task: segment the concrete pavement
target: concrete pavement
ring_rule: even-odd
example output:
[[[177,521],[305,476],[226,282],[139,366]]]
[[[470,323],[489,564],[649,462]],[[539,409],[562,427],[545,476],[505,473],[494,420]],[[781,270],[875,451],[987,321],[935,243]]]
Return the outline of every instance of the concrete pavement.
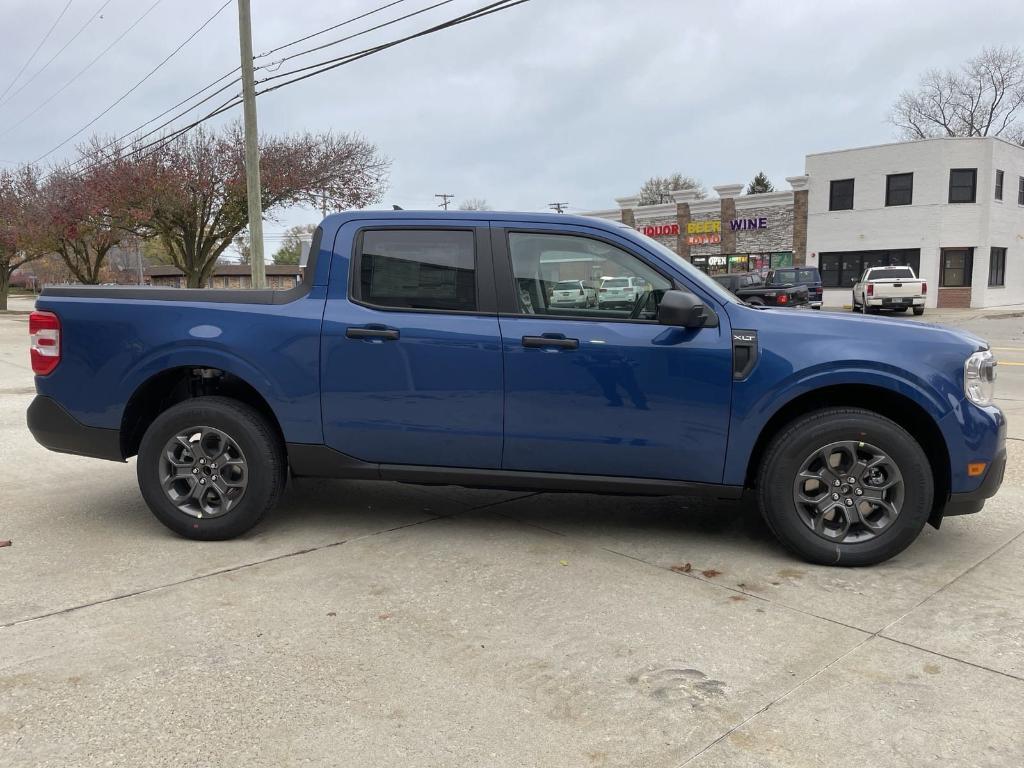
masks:
[[[1024,516],[1024,415],[1011,417],[1010,463],[1004,488],[980,515],[947,520],[890,563],[864,570],[810,567],[782,552],[749,507],[722,510],[692,499],[508,493],[353,482],[300,481],[287,495],[280,509],[246,538],[219,544],[178,540],[151,517],[135,486],[134,467],[48,453],[31,441],[23,421],[33,391],[24,315],[0,315],[0,536],[14,544],[0,550],[0,766],[198,765],[677,766],[943,765],[1016,766],[1024,763],[1020,713],[1024,707]],[[964,323],[991,340],[1004,361],[1024,360],[1020,321],[985,318]],[[999,400],[1006,410],[1024,405],[1024,366],[1002,366]]]

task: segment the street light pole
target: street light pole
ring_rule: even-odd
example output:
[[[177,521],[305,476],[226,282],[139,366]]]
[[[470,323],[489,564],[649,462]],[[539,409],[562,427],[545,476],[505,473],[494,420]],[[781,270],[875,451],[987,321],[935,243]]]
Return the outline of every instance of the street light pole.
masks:
[[[252,288],[266,288],[264,253],[257,118],[256,109],[250,10],[250,0],[238,0],[239,28],[245,144],[245,162],[247,189],[250,242],[250,263]]]

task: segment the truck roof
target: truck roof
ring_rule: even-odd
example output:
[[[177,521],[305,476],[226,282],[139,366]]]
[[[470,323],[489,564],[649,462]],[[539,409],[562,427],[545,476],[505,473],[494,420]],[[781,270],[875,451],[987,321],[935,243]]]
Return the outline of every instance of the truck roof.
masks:
[[[614,231],[624,229],[634,231],[630,227],[617,221],[593,217],[543,212],[487,211],[389,210],[362,209],[364,210],[347,211],[328,215],[324,221],[338,226],[349,221],[369,219],[417,220],[426,219],[444,219],[482,221],[520,221],[545,222],[602,228]]]

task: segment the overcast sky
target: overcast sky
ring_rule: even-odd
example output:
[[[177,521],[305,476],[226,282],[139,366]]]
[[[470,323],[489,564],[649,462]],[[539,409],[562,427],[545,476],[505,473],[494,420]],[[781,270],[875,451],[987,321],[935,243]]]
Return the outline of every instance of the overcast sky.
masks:
[[[262,133],[324,128],[361,133],[392,160],[391,182],[381,206],[433,207],[435,192],[485,198],[496,209],[540,210],[553,201],[569,201],[572,210],[614,207],[614,198],[636,191],[646,177],[678,170],[710,185],[748,181],[761,168],[782,189],[787,175],[802,173],[805,153],[891,141],[894,132],[884,119],[889,103],[927,68],[954,66],[986,45],[1021,44],[1024,2],[689,2],[666,0],[534,0],[511,10],[410,43],[261,98],[258,105]],[[122,33],[155,0],[110,0],[101,17],[25,89],[0,107],[0,161],[36,159],[97,115],[186,38],[224,0],[162,0],[133,31],[36,115],[10,130]],[[102,134],[119,134],[150,118],[238,64],[237,13],[233,3],[185,49],[93,127]],[[252,0],[255,51],[261,52],[383,4],[386,0]],[[0,0],[0,90],[6,87],[68,0]],[[290,63],[309,63],[398,36],[483,5],[487,0],[457,0],[416,18]],[[12,92],[50,58],[104,1],[73,0],[66,14]],[[314,40],[323,43],[437,1],[406,0],[393,8]],[[291,210],[266,227],[270,233],[319,216]]]

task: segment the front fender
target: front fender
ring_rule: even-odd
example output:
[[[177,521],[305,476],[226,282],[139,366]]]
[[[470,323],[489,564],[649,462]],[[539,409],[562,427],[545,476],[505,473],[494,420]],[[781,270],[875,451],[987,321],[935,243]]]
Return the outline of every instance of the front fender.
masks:
[[[849,361],[821,365],[792,373],[767,387],[752,377],[746,382],[737,383],[734,389],[733,411],[723,484],[744,484],[753,450],[765,427],[774,416],[796,399],[811,392],[829,387],[844,386],[876,387],[904,396],[923,408],[942,431],[948,446],[957,435],[947,434],[951,425],[945,418],[957,401],[950,402],[950,393],[935,388],[927,378],[893,366],[865,361]]]

